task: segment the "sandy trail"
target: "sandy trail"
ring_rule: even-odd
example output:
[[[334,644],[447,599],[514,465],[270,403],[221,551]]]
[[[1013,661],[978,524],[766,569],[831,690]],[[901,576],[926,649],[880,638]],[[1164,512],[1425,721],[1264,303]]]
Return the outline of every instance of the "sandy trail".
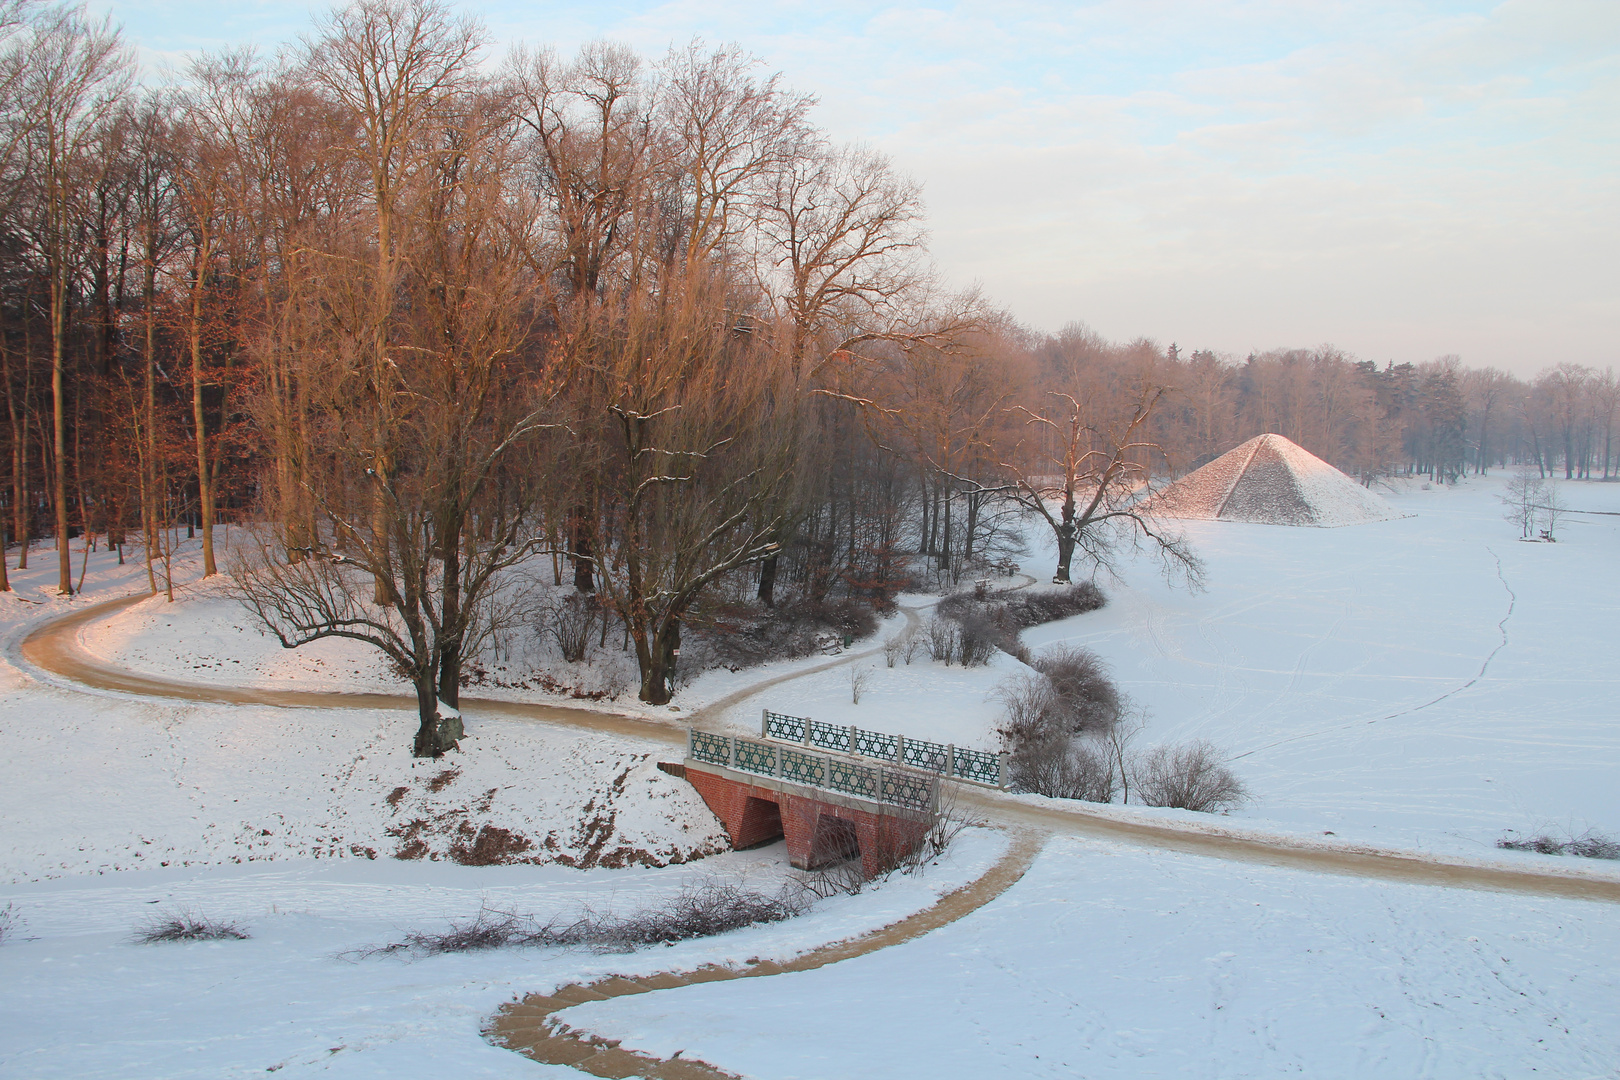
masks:
[[[1233,834],[1214,825],[1125,819],[1078,803],[1032,800],[970,785],[958,785],[957,804],[997,824],[1142,845],[1210,857],[1401,882],[1517,892],[1620,903],[1620,880],[1582,873],[1580,868],[1516,868],[1393,850],[1317,843],[1289,837]],[[24,637],[18,651],[27,663],[70,682],[102,690],[191,701],[315,708],[416,709],[414,696],[231,688],[181,682],[122,669],[89,655],[77,640],[81,628],[147,598],[141,594],[92,606],[42,624]],[[600,732],[675,748],[686,746],[686,726],[559,705],[522,703],[463,697],[463,710]],[[868,655],[862,652],[746,688],[696,711],[690,719],[713,715],[772,685]]]
[[[1118,819],[1069,803],[1041,803],[974,786],[956,785],[956,809],[1011,829],[1014,843],[988,872],[910,917],[854,939],[830,943],[783,963],[761,962],[738,969],[711,967],[634,979],[614,976],[586,985],[570,985],[502,1007],[485,1030],[487,1038],[532,1059],[602,1077],[646,1076],[677,1080],[720,1080],[736,1076],[699,1059],[656,1059],[563,1023],[555,1014],[581,1002],[678,988],[706,982],[806,971],[901,944],[964,917],[998,897],[1021,878],[1053,832],[1116,841],[1203,856],[1406,883],[1509,891],[1620,903],[1620,880],[1467,863],[1409,853],[1308,844],[1290,838],[1241,836],[1172,823]],[[146,598],[139,595],[96,605],[47,622],[24,637],[17,651],[25,662],[72,683],[112,692],[203,702],[300,707],[416,710],[414,696],[238,689],[184,683],[121,669],[88,655],[78,642],[81,628]],[[676,747],[685,745],[685,727],[576,708],[466,698],[462,707],[506,718],[556,724]],[[712,717],[769,687],[870,654],[870,650],[763,681],[724,697],[690,716],[691,721]],[[915,628],[918,616],[908,609],[908,626]]]
[[[653,1077],[668,1080],[716,1080],[737,1077],[702,1060],[681,1058],[657,1059],[567,1025],[553,1014],[580,1003],[689,986],[701,983],[807,971],[904,943],[968,915],[1001,895],[1023,876],[1043,846],[1047,832],[1020,829],[1006,853],[985,874],[939,899],[931,906],[904,919],[858,937],[821,946],[784,962],[763,961],[738,968],[708,966],[687,972],[667,972],[636,979],[612,976],[586,985],[570,984],[545,995],[534,994],[503,1007],[484,1032],[491,1041],[543,1063],[568,1066],[598,1077]]]

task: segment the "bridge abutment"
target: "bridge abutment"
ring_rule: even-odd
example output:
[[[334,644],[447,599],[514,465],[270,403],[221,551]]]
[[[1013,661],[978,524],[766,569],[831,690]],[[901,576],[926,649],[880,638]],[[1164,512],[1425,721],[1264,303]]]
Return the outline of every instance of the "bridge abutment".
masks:
[[[725,828],[734,848],[743,849],[783,836],[792,867],[808,870],[851,856],[858,850],[864,875],[871,877],[882,872],[916,848],[931,827],[931,816],[846,797],[809,787],[689,760],[685,764],[685,775]]]

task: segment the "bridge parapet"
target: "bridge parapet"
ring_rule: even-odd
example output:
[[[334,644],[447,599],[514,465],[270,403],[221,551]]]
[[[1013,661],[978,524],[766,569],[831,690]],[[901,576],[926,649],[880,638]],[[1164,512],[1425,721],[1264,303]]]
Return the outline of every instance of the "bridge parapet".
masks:
[[[781,743],[689,729],[688,758],[693,761],[837,793],[842,796],[876,804],[872,811],[882,813],[886,807],[930,816],[938,811],[939,776],[904,767],[887,767],[818,753]]]
[[[764,709],[762,713],[761,738],[788,742],[858,757],[869,758],[958,780],[993,787],[1004,787],[1008,779],[1007,754],[995,754],[921,739],[866,730],[853,726],[835,725]]]

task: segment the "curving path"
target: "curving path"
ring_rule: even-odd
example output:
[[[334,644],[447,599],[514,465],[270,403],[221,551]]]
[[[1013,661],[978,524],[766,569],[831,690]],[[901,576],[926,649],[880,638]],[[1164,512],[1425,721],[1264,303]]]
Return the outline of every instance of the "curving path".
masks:
[[[739,969],[715,966],[636,978],[613,976],[585,985],[570,984],[545,995],[531,994],[522,1001],[504,1005],[485,1031],[487,1039],[543,1063],[568,1066],[597,1077],[653,1077],[662,1080],[734,1080],[735,1076],[699,1059],[657,1059],[566,1025],[553,1015],[576,1004],[718,981],[808,971],[903,943],[964,917],[998,897],[1022,877],[1044,844],[1045,834],[1027,830],[1016,834],[1008,851],[981,877],[942,897],[930,907],[890,925],[852,939],[824,945],[785,962],[756,962]]]
[[[1139,844],[1191,854],[1408,883],[1512,891],[1620,903],[1620,881],[1573,874],[1480,865],[1408,853],[1307,844],[1288,838],[1243,836],[1164,823],[1125,819],[1072,804],[1016,796],[968,785],[956,785],[956,803],[1014,831],[1011,848],[987,873],[906,919],[853,939],[829,944],[782,963],[759,962],[740,969],[712,967],[632,979],[614,976],[586,985],[570,985],[502,1007],[484,1033],[493,1041],[540,1062],[571,1067],[598,1077],[648,1076],[674,1080],[721,1080],[735,1075],[693,1059],[656,1059],[565,1025],[554,1014],[581,1002],[672,989],[706,982],[810,970],[902,943],[968,915],[1008,890],[1032,864],[1047,836],[1055,832]],[[124,670],[88,655],[77,640],[81,628],[146,598],[138,595],[98,604],[45,623],[23,637],[18,651],[25,662],[71,683],[108,691],[194,701],[298,707],[416,709],[413,696],[243,689],[192,684]],[[564,725],[676,746],[685,744],[684,727],[575,708],[468,698],[463,705],[496,716]],[[698,710],[690,719],[709,718],[773,685],[874,654],[875,648],[755,684]],[[916,613],[907,610],[908,624],[915,628]]]
[[[1015,795],[970,785],[957,785],[957,802],[995,824],[1138,844],[1210,857],[1410,883],[1509,891],[1620,903],[1620,879],[1584,875],[1578,869],[1509,867],[1401,851],[1319,843],[1288,837],[1232,833],[1213,825],[1145,820],[1078,803]],[[302,707],[416,710],[414,696],[234,688],[188,683],[121,669],[88,654],[78,642],[79,629],[147,598],[141,595],[104,602],[44,623],[23,637],[19,650],[26,663],[74,684],[115,692],[192,701]],[[463,697],[463,708],[513,719],[556,724],[685,748],[685,726],[564,706]],[[748,687],[695,712],[692,719],[710,715],[791,678],[857,660],[878,650],[869,650]]]

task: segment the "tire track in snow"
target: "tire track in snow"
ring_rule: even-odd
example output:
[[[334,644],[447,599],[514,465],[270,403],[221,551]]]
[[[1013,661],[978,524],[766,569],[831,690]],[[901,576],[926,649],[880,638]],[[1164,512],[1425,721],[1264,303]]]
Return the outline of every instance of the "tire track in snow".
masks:
[[[1353,721],[1314,731],[1291,736],[1230,756],[1227,761],[1236,761],[1280,746],[1337,732],[1409,716],[1447,700],[1475,686],[1487,674],[1490,664],[1509,642],[1507,625],[1515,610],[1517,597],[1505,577],[1499,556],[1487,545],[1486,549],[1494,559],[1498,578],[1509,598],[1507,611],[1497,625],[1501,640],[1483,660],[1477,673],[1466,682],[1422,704],[1370,719]]]

